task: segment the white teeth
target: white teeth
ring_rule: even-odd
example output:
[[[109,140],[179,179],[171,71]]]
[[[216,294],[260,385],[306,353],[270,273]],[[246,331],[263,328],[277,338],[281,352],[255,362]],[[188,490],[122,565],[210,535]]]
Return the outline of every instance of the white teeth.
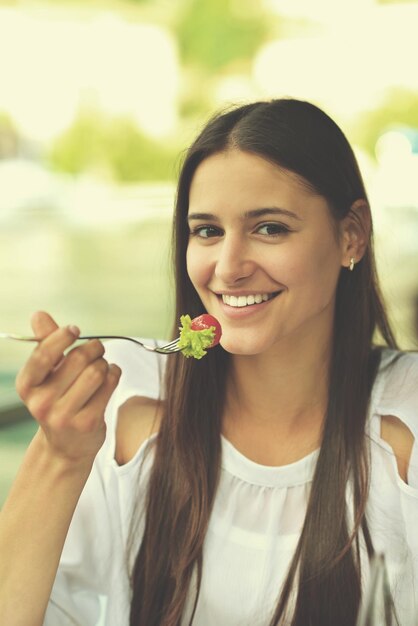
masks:
[[[270,299],[272,296],[268,294],[257,294],[245,296],[235,296],[223,294],[222,297],[223,302],[228,305],[234,307],[243,307],[255,304],[259,304]]]

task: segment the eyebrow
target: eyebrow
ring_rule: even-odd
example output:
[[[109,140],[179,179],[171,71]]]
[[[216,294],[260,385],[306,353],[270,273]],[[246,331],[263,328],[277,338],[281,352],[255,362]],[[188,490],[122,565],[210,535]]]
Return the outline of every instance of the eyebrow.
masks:
[[[301,217],[289,210],[281,208],[275,207],[270,207],[268,208],[263,208],[255,209],[247,211],[243,214],[244,219],[252,219],[262,217],[269,215],[279,215],[289,217],[297,220],[302,221]],[[200,220],[215,221],[218,219],[216,215],[209,213],[190,213],[188,216],[188,221],[196,220]]]

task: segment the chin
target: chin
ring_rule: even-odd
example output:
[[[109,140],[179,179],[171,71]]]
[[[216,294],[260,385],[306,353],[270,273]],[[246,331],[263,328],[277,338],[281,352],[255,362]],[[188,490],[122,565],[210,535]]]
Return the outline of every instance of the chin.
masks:
[[[267,350],[267,346],[258,341],[245,341],[241,338],[236,340],[230,339],[229,340],[225,338],[221,340],[220,344],[225,351],[233,355],[242,356],[254,356],[262,353]]]

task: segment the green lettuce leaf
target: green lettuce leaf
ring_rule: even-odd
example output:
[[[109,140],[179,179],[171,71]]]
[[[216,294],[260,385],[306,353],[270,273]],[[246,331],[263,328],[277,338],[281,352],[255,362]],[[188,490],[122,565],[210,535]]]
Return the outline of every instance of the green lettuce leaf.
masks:
[[[186,358],[193,357],[200,360],[207,352],[206,348],[209,348],[213,342],[216,328],[213,326],[207,329],[199,330],[193,330],[191,327],[192,321],[189,315],[183,315],[180,319],[181,325],[179,328],[180,332],[179,347]]]

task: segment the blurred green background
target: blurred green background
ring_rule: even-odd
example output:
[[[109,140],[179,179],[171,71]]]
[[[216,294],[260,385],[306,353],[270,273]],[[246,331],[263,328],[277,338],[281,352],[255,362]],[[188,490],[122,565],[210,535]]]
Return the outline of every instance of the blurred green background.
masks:
[[[73,0],[42,2],[0,1],[0,242],[1,296],[0,331],[30,332],[29,315],[37,309],[49,310],[61,324],[75,323],[86,333],[119,333],[166,338],[171,330],[172,297],[169,256],[170,228],[176,177],[184,150],[214,110],[251,99],[287,96],[309,99],[325,109],[341,126],[354,146],[369,191],[374,217],[378,266],[389,309],[402,348],[417,348],[418,262],[418,75],[416,71],[418,3],[365,0],[318,1],[302,0]],[[14,390],[14,376],[31,349],[26,345],[1,342],[0,347],[0,506],[36,425],[22,412]]]

